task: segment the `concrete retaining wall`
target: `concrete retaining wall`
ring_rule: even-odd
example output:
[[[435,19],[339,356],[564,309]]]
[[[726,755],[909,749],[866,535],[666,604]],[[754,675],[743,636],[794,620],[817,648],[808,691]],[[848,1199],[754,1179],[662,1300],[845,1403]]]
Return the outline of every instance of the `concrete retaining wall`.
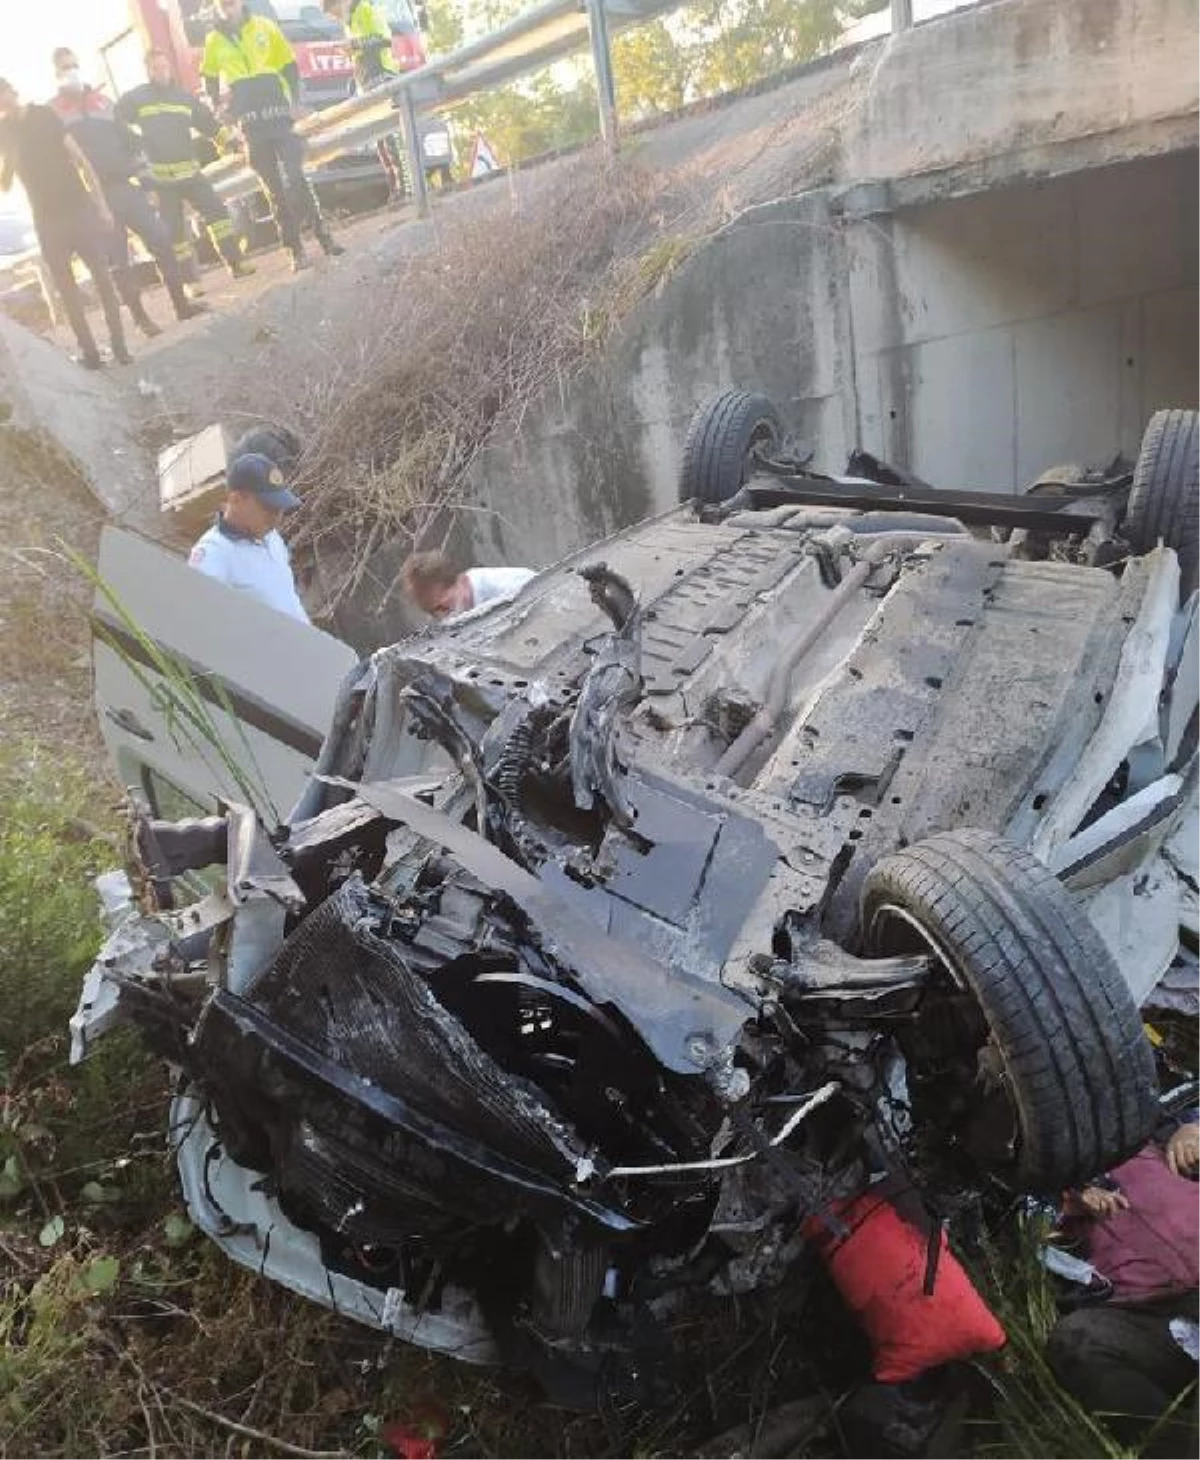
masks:
[[[1157,406],[1197,404],[1196,157],[1191,153],[1163,156],[857,219],[837,215],[832,189],[752,210],[700,250],[638,318],[607,359],[483,460],[469,532],[471,549],[481,560],[546,563],[607,531],[672,504],[683,436],[696,404],[733,384],[762,390],[776,402],[788,426],[816,448],[819,463],[838,470],[856,442],[940,485],[1014,492],[1053,464],[1135,455],[1146,418]]]
[[[1196,9],[1194,0],[994,0],[916,28],[858,56],[833,186],[749,211],[702,247],[637,317],[604,361],[523,424],[520,440],[496,443],[475,474],[476,511],[463,523],[468,549],[480,559],[544,563],[671,501],[684,431],[696,404],[731,384],[764,390],[831,469],[858,443],[941,484],[1016,491],[1049,465],[1135,453],[1145,419],[1156,406],[1196,404]]]

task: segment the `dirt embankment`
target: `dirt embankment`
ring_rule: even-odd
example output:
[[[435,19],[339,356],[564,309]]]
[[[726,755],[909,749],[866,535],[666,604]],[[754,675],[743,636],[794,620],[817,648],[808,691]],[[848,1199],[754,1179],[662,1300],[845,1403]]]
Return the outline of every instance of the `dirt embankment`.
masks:
[[[78,755],[101,776],[106,775],[91,697],[89,634],[85,612],[92,593],[84,573],[70,559],[71,552],[93,562],[104,514],[72,466],[25,432],[9,427],[0,429],[0,534],[5,562],[0,578],[0,734],[6,742],[18,737],[31,737],[50,749],[65,749]]]

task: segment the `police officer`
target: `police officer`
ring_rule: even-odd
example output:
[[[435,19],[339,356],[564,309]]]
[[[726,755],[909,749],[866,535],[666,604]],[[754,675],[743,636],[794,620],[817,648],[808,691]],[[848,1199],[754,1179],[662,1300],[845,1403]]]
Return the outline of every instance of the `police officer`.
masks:
[[[145,56],[148,82],[120,96],[116,109],[117,118],[135,131],[150,168],[159,199],[159,212],[170,235],[176,257],[185,277],[195,277],[195,258],[185,224],[185,203],[200,215],[219,254],[235,279],[255,273],[253,266],[241,258],[232,218],[203,171],[197,156],[195,137],[214,138],[221,128],[210,110],[176,83],[168,54],[160,49],[150,49]]]
[[[50,104],[98,176],[113,223],[110,258],[117,289],[142,333],[150,337],[161,332],[143,306],[134,274],[128,263],[128,233],[137,234],[156,263],[178,319],[187,320],[204,312],[204,306],[188,299],[169,235],[139,177],[145,165],[130,130],[117,120],[112,102],[99,91],[84,82],[75,53],[68,47],[59,47],[52,53],[58,89]]]
[[[308,265],[301,236],[301,227],[310,226],[326,255],[337,255],[345,252],[330,233],[313,188],[303,169],[304,142],[294,129],[294,117],[299,105],[299,73],[292,48],[275,22],[262,15],[248,13],[243,0],[218,0],[219,21],[207,35],[201,67],[210,101],[218,102],[222,81],[228,89],[230,109],[246,143],[247,161],[264,184],[281,239],[292,256],[293,272]]]
[[[288,548],[277,528],[285,513],[300,506],[300,499],[287,487],[283,471],[266,456],[251,453],[235,457],[227,469],[225,503],[214,524],[194,543],[188,563],[203,573],[253,597],[279,611],[308,624],[310,620],[296,589]]]
[[[357,90],[360,95],[395,79],[401,72],[393,52],[390,24],[374,0],[323,0],[325,12],[340,21],[349,46],[354,65]],[[393,131],[377,143],[378,156],[388,179],[390,203],[402,201],[407,193],[405,159],[399,137]]]

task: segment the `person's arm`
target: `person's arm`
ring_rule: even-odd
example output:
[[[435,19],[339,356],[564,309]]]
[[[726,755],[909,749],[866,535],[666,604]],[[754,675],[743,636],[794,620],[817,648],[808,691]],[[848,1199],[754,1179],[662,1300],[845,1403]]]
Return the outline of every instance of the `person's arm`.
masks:
[[[228,583],[227,565],[218,543],[213,540],[203,538],[192,547],[188,559],[188,565],[219,582]]]
[[[278,74],[286,87],[290,99],[294,107],[300,107],[300,73],[293,48],[278,26],[270,23],[269,41],[265,59],[267,66]]]
[[[221,91],[221,70],[216,45],[216,32],[210,31],[206,38],[200,69],[204,82],[206,95],[214,109],[219,105]]]
[[[385,48],[390,50],[392,41],[391,27],[372,0],[367,0],[363,7],[366,11],[366,26],[368,33],[382,43]]]
[[[114,220],[104,195],[98,175],[83,151],[73,137],[64,130],[63,140],[68,156],[82,175],[105,224],[111,228]]]
[[[194,131],[207,138],[215,138],[220,129],[220,124],[212,110],[197,98],[188,96],[192,109],[191,123]],[[180,95],[187,96],[187,93],[181,91]]]
[[[1065,1191],[1063,1198],[1063,1211],[1066,1216],[1075,1218],[1088,1217],[1099,1220],[1114,1215],[1119,1211],[1129,1209],[1129,1200],[1120,1190],[1090,1185],[1078,1190]]]
[[[1165,1157],[1167,1166],[1174,1174],[1182,1176],[1194,1176],[1200,1169],[1200,1124],[1190,1123],[1181,1126],[1170,1136],[1165,1146]]]

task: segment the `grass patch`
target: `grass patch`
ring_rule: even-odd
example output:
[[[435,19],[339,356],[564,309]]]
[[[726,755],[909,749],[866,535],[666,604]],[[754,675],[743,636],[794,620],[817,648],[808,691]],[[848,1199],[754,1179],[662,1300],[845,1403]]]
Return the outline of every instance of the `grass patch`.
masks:
[[[115,819],[98,810],[110,793],[63,757],[24,743],[8,746],[0,759],[0,1037],[0,1455],[385,1455],[394,1424],[412,1433],[434,1412],[444,1422],[441,1455],[646,1456],[694,1454],[709,1436],[759,1419],[783,1401],[824,1392],[831,1403],[866,1371],[861,1337],[831,1295],[793,1284],[788,1291],[710,1303],[675,1324],[679,1387],[666,1409],[575,1416],[546,1407],[533,1384],[519,1375],[476,1370],[392,1341],[236,1268],[183,1215],[164,1132],[168,1093],[165,1073],[124,1030],[108,1035],[81,1069],[67,1067],[67,1022],[100,936],[91,877],[116,860]],[[1057,1385],[1041,1354],[1056,1313],[1049,1277],[1035,1258],[1043,1229],[1023,1221],[980,1257],[974,1276],[1010,1334],[1006,1352],[983,1365],[994,1399],[992,1416],[968,1429],[968,1453],[980,1456],[1120,1456],[1127,1453]],[[840,1453],[828,1425],[809,1454]]]

